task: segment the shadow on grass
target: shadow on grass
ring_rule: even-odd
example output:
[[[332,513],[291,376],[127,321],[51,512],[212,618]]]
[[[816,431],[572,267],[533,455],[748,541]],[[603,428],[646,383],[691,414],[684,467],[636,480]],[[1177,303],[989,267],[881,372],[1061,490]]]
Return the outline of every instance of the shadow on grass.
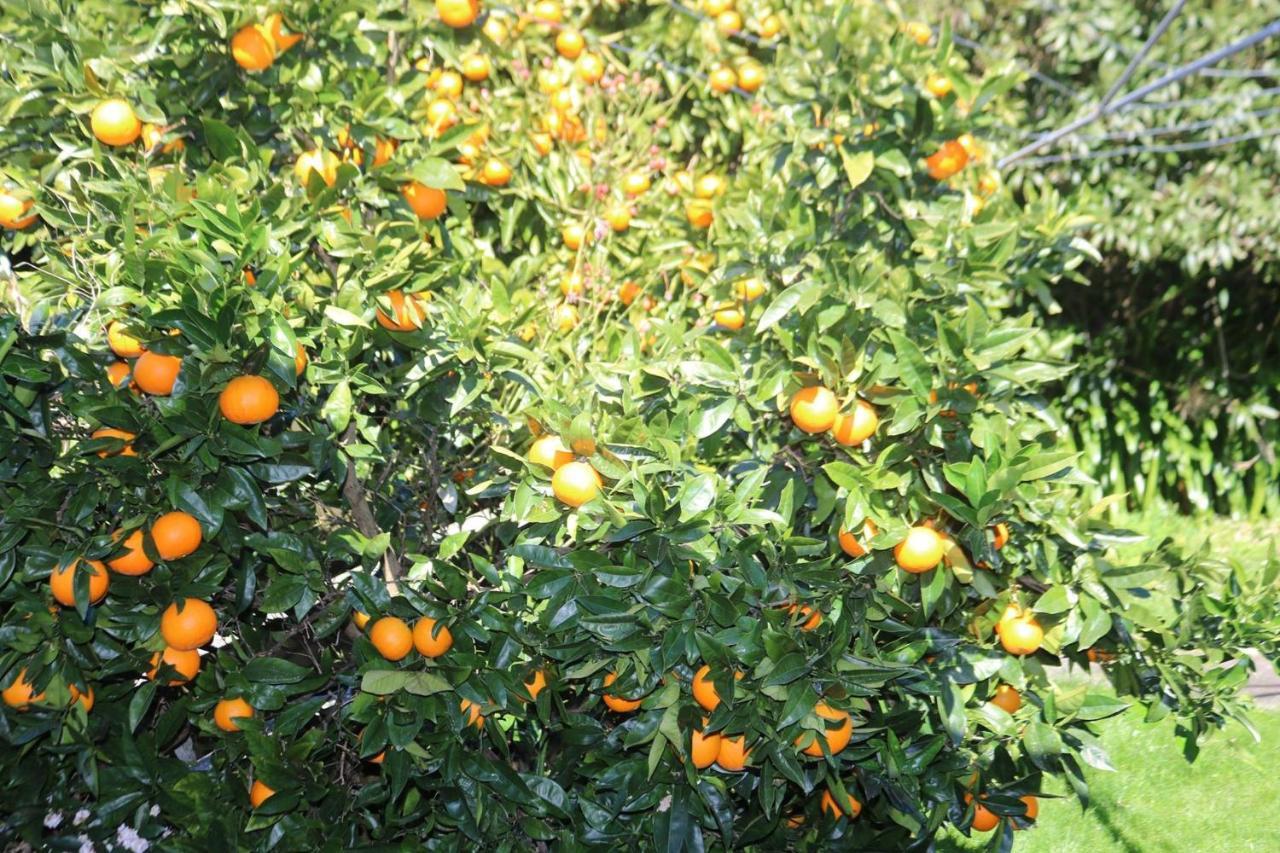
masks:
[[[1143,853],[1151,848],[1145,848],[1140,844],[1134,842],[1122,827],[1118,826],[1112,818],[1112,811],[1107,804],[1096,802],[1091,803],[1090,812],[1100,825],[1115,842],[1118,848],[1128,853]]]

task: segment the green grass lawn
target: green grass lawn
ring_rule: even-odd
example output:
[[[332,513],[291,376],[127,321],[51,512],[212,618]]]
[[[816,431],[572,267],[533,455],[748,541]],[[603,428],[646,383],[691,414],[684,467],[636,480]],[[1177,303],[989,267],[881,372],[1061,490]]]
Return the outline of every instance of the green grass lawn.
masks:
[[[1280,519],[1262,519],[1254,521],[1232,519],[1216,516],[1185,516],[1164,505],[1158,505],[1143,514],[1117,512],[1109,519],[1112,524],[1145,534],[1149,538],[1144,542],[1126,546],[1120,549],[1121,553],[1138,555],[1168,536],[1184,549],[1194,550],[1207,542],[1215,557],[1236,559],[1247,565],[1261,563],[1274,553],[1280,556]]]
[[[1184,760],[1170,720],[1154,725],[1143,724],[1140,712],[1135,710],[1098,726],[1117,773],[1086,769],[1093,803],[1084,813],[1073,796],[1042,800],[1038,826],[1017,836],[1014,849],[1020,853],[1106,853],[1113,851],[1152,853],[1280,851],[1280,713],[1258,711],[1252,716],[1263,738],[1259,744],[1238,724],[1211,736],[1193,765]],[[983,849],[991,833],[976,834],[971,840],[953,832],[939,839],[939,851],[975,851]],[[1064,793],[1059,786],[1052,793]]]

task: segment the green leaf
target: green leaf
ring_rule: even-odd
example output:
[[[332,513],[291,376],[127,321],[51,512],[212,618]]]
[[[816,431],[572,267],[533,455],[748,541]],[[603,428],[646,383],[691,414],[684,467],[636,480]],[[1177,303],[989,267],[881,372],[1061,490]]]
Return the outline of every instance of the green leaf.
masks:
[[[843,146],[838,146],[845,173],[849,183],[850,189],[855,189],[860,186],[870,177],[875,165],[875,155],[870,151],[863,151],[851,156],[845,151]]]
[[[269,657],[259,657],[251,660],[245,665],[242,671],[245,678],[252,682],[271,684],[288,684],[297,683],[312,674],[312,670],[279,658]]]

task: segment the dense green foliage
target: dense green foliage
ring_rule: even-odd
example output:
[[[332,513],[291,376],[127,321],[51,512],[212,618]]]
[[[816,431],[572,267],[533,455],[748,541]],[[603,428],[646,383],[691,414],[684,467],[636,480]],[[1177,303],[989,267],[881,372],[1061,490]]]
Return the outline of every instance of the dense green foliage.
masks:
[[[1280,334],[1276,283],[1280,280],[1280,209],[1273,199],[1280,105],[1274,40],[1226,60],[1211,73],[1194,75],[1036,155],[1073,158],[1062,162],[1028,164],[1007,177],[1012,184],[1056,185],[1092,223],[1087,231],[1102,257],[1083,270],[1088,287],[1067,286],[1053,295],[1060,313],[1047,319],[1052,327],[1074,336],[1081,365],[1059,396],[1078,443],[1101,486],[1096,495],[1125,490],[1140,507],[1160,497],[1187,509],[1249,514],[1280,512],[1280,462]],[[1003,134],[1006,150],[1026,142],[1034,129],[1052,129],[1092,108],[1117,81],[1169,4],[1069,0],[1060,2],[943,4],[959,32],[989,49],[978,58],[1013,57],[1071,91],[1030,76],[1018,90],[1026,115]],[[1276,17],[1273,2],[1189,2],[1121,95],[1188,61],[1261,29]],[[1164,146],[1220,140],[1241,134],[1259,137],[1189,152],[1160,150]]]
[[[1047,774],[1088,800],[1083,766],[1107,764],[1090,724],[1142,703],[1150,720],[1172,717],[1190,743],[1242,712],[1250,612],[1271,588],[1234,589],[1232,568],[1167,549],[1120,561],[1112,547],[1129,539],[1080,498],[1082,475],[1041,393],[1072,370],[1021,295],[1048,293],[1087,258],[1074,213],[1055,189],[999,190],[981,148],[1018,115],[1012,67],[973,73],[943,30],[921,40],[875,3],[788,4],[783,34],[762,45],[667,3],[565,7],[607,69],[603,81],[554,55],[557,28],[529,19],[449,30],[427,3],[288,4],[286,24],[306,39],[251,75],[228,56],[228,38],[268,11],[241,3],[139,4],[30,0],[0,20],[6,189],[33,199],[37,223],[3,232],[6,314],[0,340],[0,685],[45,694],[0,715],[0,786],[6,833],[34,844],[161,842],[171,849],[337,849],[372,842],[444,849],[788,847],[892,849],[927,844],[944,825],[969,831],[979,804],[1000,820],[989,844],[1008,846]],[[219,629],[187,684],[143,677],[170,637],[165,609],[186,596],[212,604]],[[787,406],[798,390],[821,384],[880,418],[869,440],[849,447],[795,428]],[[604,478],[600,493],[574,509],[529,448],[546,429]],[[121,96],[164,131],[155,142],[110,147],[92,138],[89,114],[105,96]],[[442,621],[453,647],[397,657],[352,618]],[[265,376],[282,404],[260,424],[231,422],[222,395],[243,374]],[[116,533],[140,530],[152,571],[111,574],[107,595],[93,603],[86,560],[119,558]],[[458,129],[431,124],[446,69],[478,50],[494,68],[457,97]],[[174,509],[195,517],[204,541],[191,553],[164,559],[155,519]],[[943,536],[947,559],[920,572],[901,570],[895,547],[928,525]],[[701,75],[750,56],[767,71],[761,90],[714,93]],[[127,366],[144,392],[106,376],[113,320],[150,351]],[[697,769],[692,732],[744,739],[748,759]],[[439,218],[416,218],[400,191],[412,179],[449,194]],[[154,393],[141,368],[158,353],[183,359],[171,393]],[[1043,628],[1043,640],[1010,654],[1010,606]],[[256,711],[233,732],[215,726],[215,702],[244,698]],[[937,151],[954,152],[971,132],[977,161],[939,181]],[[1062,662],[1100,667],[1116,690],[1060,680]],[[713,711],[694,704],[690,680],[706,664],[722,701]],[[330,175],[296,166],[313,147],[346,155]],[[855,820],[821,814],[822,796],[862,804]],[[835,753],[820,702],[853,733]],[[1022,694],[1012,713],[989,702],[1005,684]],[[654,184],[626,199],[618,187],[638,172]],[[837,544],[840,530],[862,532],[857,558]],[[50,586],[77,564],[59,608]],[[511,182],[494,179],[485,157],[510,165]],[[949,79],[954,92],[927,94],[931,74]],[[374,157],[387,138],[400,143],[388,164]],[[275,792],[251,808],[251,782]],[[92,710],[70,697],[94,690]]]

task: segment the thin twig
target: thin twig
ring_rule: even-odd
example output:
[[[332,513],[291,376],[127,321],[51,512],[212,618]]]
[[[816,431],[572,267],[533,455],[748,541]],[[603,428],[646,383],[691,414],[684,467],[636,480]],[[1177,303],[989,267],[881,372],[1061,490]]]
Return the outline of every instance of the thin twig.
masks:
[[[354,458],[348,457],[342,492],[351,509],[352,519],[361,534],[370,539],[377,537],[381,532],[368,502],[365,489],[357,476]],[[388,545],[387,550],[383,557],[383,575],[389,592],[393,597],[398,595],[398,580],[402,574],[401,563],[392,546]],[[357,436],[354,419],[348,426],[341,440],[341,444],[345,446],[353,442]]]

